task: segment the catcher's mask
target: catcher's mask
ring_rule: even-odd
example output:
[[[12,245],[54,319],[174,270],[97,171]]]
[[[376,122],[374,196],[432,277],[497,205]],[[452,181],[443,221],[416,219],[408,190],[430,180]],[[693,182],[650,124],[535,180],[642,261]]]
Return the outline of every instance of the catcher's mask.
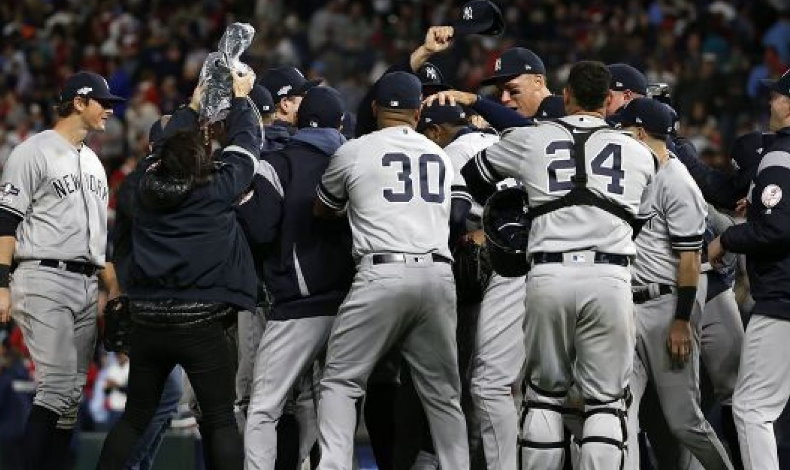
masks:
[[[486,244],[493,269],[500,275],[504,277],[517,277],[524,276],[529,268],[526,255],[528,238],[530,227],[530,222],[527,216],[527,193],[522,187],[510,187],[498,191],[490,197],[484,208],[482,222],[486,238]]]

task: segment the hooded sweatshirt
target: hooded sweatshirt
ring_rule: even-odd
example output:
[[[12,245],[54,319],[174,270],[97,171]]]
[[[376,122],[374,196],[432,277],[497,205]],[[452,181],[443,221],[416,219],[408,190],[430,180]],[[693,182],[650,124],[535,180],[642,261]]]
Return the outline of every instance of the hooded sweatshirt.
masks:
[[[327,221],[313,217],[313,205],[317,186],[334,153],[346,140],[336,129],[305,127],[296,132],[283,149],[266,155],[254,180],[252,196],[237,209],[239,218],[259,263],[258,271],[273,298],[273,308],[269,320],[285,320],[318,316],[335,315],[350,286],[355,270],[351,252],[351,231],[345,219]]]

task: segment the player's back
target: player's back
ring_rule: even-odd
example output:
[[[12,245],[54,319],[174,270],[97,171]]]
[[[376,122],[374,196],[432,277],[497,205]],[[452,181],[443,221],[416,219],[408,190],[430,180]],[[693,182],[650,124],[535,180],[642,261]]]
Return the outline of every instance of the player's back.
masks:
[[[393,252],[414,253],[425,253],[432,252],[449,257],[448,241],[449,231],[450,188],[454,172],[449,158],[439,146],[407,126],[384,128],[348,143],[338,150],[338,156],[346,152],[354,152],[354,167],[349,176],[347,189],[349,198],[348,213],[354,241],[354,253],[356,257],[371,253]]]
[[[587,188],[595,194],[617,204],[634,217],[638,214],[644,191],[655,173],[655,161],[648,149],[623,131],[607,128],[592,132],[585,145],[585,164],[587,176]],[[536,218],[533,222],[529,240],[529,252],[561,252],[586,249],[609,253],[631,255],[635,254],[631,226],[623,219],[595,206],[576,205],[562,208]],[[570,130],[556,122],[543,122],[534,127],[516,129],[507,140],[523,145],[524,158],[520,173],[528,191],[530,207],[540,206],[563,196],[575,187],[572,178],[576,173],[575,160],[570,156],[574,144],[573,133],[585,131]],[[603,119],[586,115],[575,115],[562,118],[565,123],[580,129],[601,127],[606,125]]]

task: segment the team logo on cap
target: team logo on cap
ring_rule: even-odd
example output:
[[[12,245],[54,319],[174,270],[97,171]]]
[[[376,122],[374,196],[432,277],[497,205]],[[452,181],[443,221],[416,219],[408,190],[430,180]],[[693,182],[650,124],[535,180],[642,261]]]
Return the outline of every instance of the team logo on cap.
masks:
[[[622,87],[624,86],[622,82],[615,82],[615,86],[618,87]]]
[[[495,71],[500,71],[502,67],[501,60],[501,58],[498,58],[495,63],[494,68]]]
[[[532,70],[532,68],[529,64],[525,64],[525,67],[524,65],[526,71]]]
[[[473,20],[473,10],[471,6],[468,6],[463,9],[463,14],[462,19],[466,21]]]
[[[398,107],[399,105],[399,101],[396,101],[394,100],[389,102],[390,107]]]
[[[765,214],[770,214],[772,208],[776,206],[782,199],[782,190],[779,186],[774,184],[771,184],[765,187],[761,195],[761,200],[763,204],[767,209]]]
[[[80,88],[76,92],[76,94],[81,95],[86,95],[94,90],[93,89],[93,88],[88,86]]]
[[[436,70],[432,67],[427,67],[425,70],[426,75],[428,79],[433,80],[437,80],[438,78]]]
[[[285,86],[284,86],[277,91],[277,95],[280,96],[288,94],[291,90],[292,89],[292,85],[287,85]]]
[[[309,121],[309,126],[315,128],[319,127],[318,124],[318,122],[314,120],[310,120],[312,121]]]

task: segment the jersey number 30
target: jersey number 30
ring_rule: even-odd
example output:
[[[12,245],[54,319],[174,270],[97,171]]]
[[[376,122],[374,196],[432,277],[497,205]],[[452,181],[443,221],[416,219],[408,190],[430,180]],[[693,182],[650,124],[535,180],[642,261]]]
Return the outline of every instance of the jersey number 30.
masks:
[[[433,154],[424,154],[419,157],[419,167],[418,172],[421,198],[425,201],[431,203],[441,203],[445,201],[444,186],[446,174],[444,163],[439,155]],[[414,196],[411,160],[408,155],[401,153],[387,153],[382,158],[382,166],[387,167],[398,164],[401,170],[397,173],[398,180],[402,185],[402,189],[384,188],[383,193],[384,198],[390,202],[410,202]],[[432,192],[429,182],[429,174],[434,177],[438,176],[437,192]],[[431,166],[437,170],[429,173]]]
[[[622,183],[625,173],[622,169],[622,147],[617,144],[609,143],[590,163],[592,174],[607,177],[611,180],[607,186],[607,191],[613,194],[624,194],[624,188]],[[548,187],[550,192],[573,190],[574,184],[571,180],[559,181],[557,175],[557,170],[568,170],[575,169],[575,160],[569,156],[567,159],[559,159],[551,161],[547,167],[548,175]],[[551,156],[562,150],[571,151],[573,147],[573,143],[569,141],[553,141],[546,147],[546,155]],[[611,157],[611,167],[605,165]]]

